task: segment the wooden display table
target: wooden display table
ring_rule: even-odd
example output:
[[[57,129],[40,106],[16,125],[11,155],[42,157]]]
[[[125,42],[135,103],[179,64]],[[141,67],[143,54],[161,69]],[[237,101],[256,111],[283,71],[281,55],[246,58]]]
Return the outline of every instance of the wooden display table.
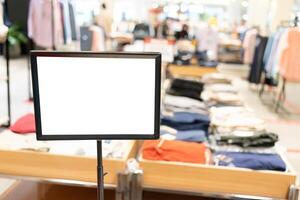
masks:
[[[185,76],[196,77],[200,77],[208,73],[213,73],[218,72],[217,68],[215,67],[203,67],[196,65],[177,65],[171,64],[169,65],[168,65],[167,69],[170,74],[175,77],[178,76]]]
[[[242,195],[262,197],[268,197],[278,199],[288,199],[290,187],[296,184],[296,173],[291,169],[287,172],[265,171],[257,171],[240,168],[233,168],[207,165],[173,162],[144,160],[140,157],[139,159],[141,167],[144,171],[144,187],[153,188],[158,188],[167,190],[180,191],[195,193]]]
[[[97,171],[96,167],[97,161],[96,157],[78,156],[57,155],[55,154],[35,152],[28,151],[6,150],[0,149],[0,174],[5,176],[18,177],[36,178],[39,180],[50,180],[73,181],[93,183],[97,183]],[[137,147],[136,141],[130,141],[130,145],[129,150],[126,154],[123,159],[103,159],[104,165],[104,171],[108,173],[105,177],[105,184],[117,184],[116,173],[125,169],[126,161],[130,158],[135,158]]]

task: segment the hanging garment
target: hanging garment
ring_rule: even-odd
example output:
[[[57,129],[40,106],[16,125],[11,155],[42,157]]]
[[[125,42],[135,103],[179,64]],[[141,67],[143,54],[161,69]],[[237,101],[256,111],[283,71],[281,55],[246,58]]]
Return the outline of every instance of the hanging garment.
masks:
[[[282,40],[283,37],[281,36],[285,35],[287,30],[285,29],[281,29],[277,31],[274,36],[274,40],[272,44],[272,49],[270,53],[270,55],[265,67],[266,75],[266,77],[272,79],[276,79],[277,75],[279,71],[279,57],[282,51],[282,47],[284,42]]]
[[[36,45],[46,48],[51,48],[56,47],[63,44],[63,27],[61,19],[61,12],[59,4],[57,0],[31,0],[29,9],[28,24],[28,36],[33,39]]]
[[[256,37],[258,33],[256,29],[251,29],[247,31],[243,42],[244,53],[244,57],[243,60],[245,64],[251,64],[253,60],[255,48],[256,42]]]
[[[62,25],[63,24],[64,42],[65,44],[69,44],[71,41],[72,40],[71,25],[70,19],[69,6],[68,0],[59,0],[59,1],[61,8],[61,14],[63,21]]]
[[[280,56],[280,72],[281,76],[285,78],[288,81],[300,81],[300,61],[299,57],[300,47],[300,32],[299,28],[290,28],[287,33],[282,39],[282,52]]]
[[[254,170],[269,170],[280,171],[284,171],[286,170],[286,166],[284,162],[279,155],[273,154],[260,154],[248,153],[228,152],[217,152],[214,154],[214,158],[216,165],[223,166],[236,167],[253,169]]]
[[[207,156],[208,152],[205,145],[191,142],[176,141],[158,140],[147,140],[149,141],[144,141],[142,148],[143,155],[142,153],[142,155],[144,159],[152,160],[167,161],[185,162],[189,163],[193,163],[204,164],[208,163],[209,157]]]
[[[272,34],[268,39],[268,40],[265,50],[263,60],[263,64],[265,70],[265,66],[266,66],[271,54],[272,48],[274,42],[275,34]]]
[[[0,43],[4,43],[5,42],[7,38],[8,28],[4,23],[3,18],[3,4],[0,4]]]
[[[29,9],[30,0],[2,0],[0,2],[2,2],[4,1],[5,7],[5,11],[4,15],[6,15],[5,18],[5,25],[9,26],[9,27],[13,24],[17,24],[22,32],[23,32],[26,36],[28,32],[27,29],[27,24]]]
[[[263,37],[259,35],[256,38],[256,44],[254,56],[251,66],[248,78],[249,82],[252,83],[259,84],[261,81],[261,77],[263,70],[263,58],[267,43],[268,39],[267,37]]]
[[[69,10],[69,14],[70,22],[71,30],[72,40],[76,41],[77,39],[77,29],[75,13],[74,6],[72,2],[69,2],[68,4]]]
[[[90,30],[92,33],[92,43],[91,50],[94,51],[105,51],[106,49],[105,37],[105,33],[103,28],[99,26],[92,26],[90,29]]]

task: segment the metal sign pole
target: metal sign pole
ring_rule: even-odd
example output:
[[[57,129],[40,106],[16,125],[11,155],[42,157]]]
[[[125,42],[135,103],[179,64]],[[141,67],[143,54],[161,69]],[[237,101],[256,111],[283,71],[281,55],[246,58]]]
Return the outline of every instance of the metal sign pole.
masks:
[[[100,200],[104,200],[104,178],[103,167],[102,150],[102,142],[101,140],[97,140],[97,199]]]

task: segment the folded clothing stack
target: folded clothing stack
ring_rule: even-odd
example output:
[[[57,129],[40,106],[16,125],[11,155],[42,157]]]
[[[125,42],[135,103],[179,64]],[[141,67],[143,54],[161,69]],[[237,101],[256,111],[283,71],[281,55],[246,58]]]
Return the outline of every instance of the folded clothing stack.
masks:
[[[231,82],[231,77],[228,76],[223,74],[217,73],[208,73],[210,74],[206,74],[202,76],[201,82],[202,82],[206,84],[214,84],[218,83],[231,84],[232,80]]]
[[[244,107],[220,107],[211,109],[211,124],[213,128],[213,134],[209,136],[210,147],[214,152],[213,156],[216,165],[223,166],[247,168],[257,170],[266,170],[285,171],[286,167],[283,160],[281,158],[274,147],[278,139],[278,135],[276,134],[265,131],[265,126],[264,121],[256,116],[253,111]]]
[[[199,129],[200,130],[178,130],[165,126],[161,126],[160,131],[160,135],[162,139],[173,140],[189,141],[194,142],[203,142],[207,141],[207,132],[203,130]]]
[[[216,152],[214,155],[214,160],[216,164],[216,165],[223,166],[235,167],[246,168],[256,170],[267,170],[282,171],[286,171],[286,167],[285,163],[278,154],[263,154],[249,153],[229,152],[225,152],[219,151],[221,152]]]
[[[209,58],[208,53],[207,51],[200,51],[196,52],[196,57],[198,61],[198,64],[202,67],[216,67],[218,66],[218,62]]]
[[[243,102],[241,96],[238,94],[230,92],[215,92],[208,90],[204,90],[201,94],[201,99],[206,102],[210,107],[213,106],[218,106],[216,107],[225,106],[239,106],[243,105]]]
[[[209,114],[208,109],[204,102],[190,98],[189,97],[177,96],[167,94],[164,96],[163,103],[163,108],[168,111],[175,112],[183,112],[200,113],[206,115],[208,115]]]
[[[174,59],[173,63],[177,65],[190,65],[193,57],[193,53],[192,53],[188,51],[178,51],[178,53],[174,58]]]
[[[249,135],[242,135],[234,134],[234,133],[223,135],[225,134],[220,135],[216,135],[215,137],[218,145],[236,145],[242,147],[273,147],[278,140],[278,136],[277,134],[264,132],[258,133],[253,132],[253,134]]]
[[[170,87],[167,91],[167,93],[173,95],[178,96],[182,96],[189,97],[194,99],[201,100],[201,94],[203,90],[204,84],[200,82],[192,80],[178,79],[179,78],[172,80]]]
[[[225,129],[233,131],[238,129],[239,130],[264,130],[265,128],[265,121],[256,116],[254,112],[251,110],[245,107],[239,106],[228,106],[226,107],[214,107],[210,109],[210,113],[211,125],[212,127],[216,127],[220,130],[221,129]]]
[[[144,141],[142,148],[142,155],[144,159],[150,160],[167,161],[184,162],[191,163],[206,164],[210,162],[210,151],[206,148],[205,144],[196,143],[192,142],[177,141],[161,140],[150,140],[148,141]]]
[[[207,84],[204,86],[205,90],[208,90],[216,93],[218,92],[222,92],[233,93],[237,94],[238,92],[237,87],[236,89],[233,85],[229,84],[219,83],[215,83],[217,84]]]

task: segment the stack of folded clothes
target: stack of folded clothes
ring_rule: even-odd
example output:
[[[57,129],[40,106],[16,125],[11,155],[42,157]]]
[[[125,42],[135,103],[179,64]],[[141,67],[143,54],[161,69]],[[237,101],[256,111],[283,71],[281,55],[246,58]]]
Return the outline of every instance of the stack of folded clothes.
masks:
[[[243,105],[243,101],[239,94],[238,93],[237,89],[230,83],[226,83],[226,79],[224,80],[220,78],[221,79],[216,79],[216,82],[214,82],[214,79],[211,79],[207,78],[203,80],[207,82],[206,83],[204,87],[204,89],[201,94],[201,99],[209,106],[238,106]]]
[[[235,127],[230,130],[222,129],[222,128],[214,130],[213,134],[209,136],[210,147],[213,152],[215,164],[221,166],[226,166],[246,168],[257,170],[266,170],[285,171],[286,169],[284,162],[281,158],[277,153],[275,145],[278,140],[278,134],[270,133],[264,130],[260,130],[250,129],[246,130],[245,127]]]
[[[220,83],[227,84],[231,84],[232,80],[231,81],[231,77],[228,76],[223,74],[217,73],[208,73],[210,74],[206,74],[202,76],[201,82],[205,83],[206,84],[215,84]]]
[[[173,112],[175,113],[171,113],[168,115],[163,115],[161,118],[161,125],[163,125],[168,126],[177,130],[202,130],[206,132],[208,132],[209,124],[210,126],[210,121],[209,116],[200,114],[199,113],[179,112]]]
[[[209,115],[207,107],[204,102],[199,101],[191,98],[182,96],[178,96],[170,95],[166,94],[163,99],[163,108],[168,111],[175,112],[183,112],[200,113],[205,115]]]
[[[228,106],[226,107],[214,107],[210,109],[210,113],[211,125],[214,128],[220,129],[231,130],[232,131],[236,129],[251,130],[264,130],[265,128],[265,121],[256,116],[254,112],[251,110],[245,107],[239,106]]]
[[[201,94],[203,90],[204,84],[198,81],[193,80],[189,80],[176,78],[177,79],[172,80],[170,87],[167,91],[167,93],[172,95],[179,96],[183,96],[199,100],[201,100]]]
[[[167,161],[182,162],[202,164],[206,164],[210,162],[210,151],[206,147],[206,145],[202,143],[198,143],[190,142],[165,140],[154,140],[144,141],[142,148],[142,154],[144,159],[151,160]]]
[[[196,80],[189,79],[175,78],[170,83],[170,85],[163,96],[161,119],[161,129],[160,134],[161,136],[160,141],[145,141],[142,150],[142,158],[150,160],[170,161],[206,164],[211,160],[210,150],[206,148],[208,139],[208,131],[210,124],[209,112],[204,102],[202,102],[200,97],[204,86],[203,83]]]
[[[173,79],[170,83],[168,88],[163,96],[162,106],[161,121],[160,140],[156,141],[145,141],[142,150],[142,155],[143,159],[163,161],[169,161],[195,163],[202,164],[214,164],[220,166],[246,168],[256,170],[266,170],[285,171],[286,167],[285,163],[277,153],[276,144],[278,140],[278,135],[266,131],[265,122],[254,113],[254,111],[244,106],[243,100],[239,95],[238,91],[231,83],[231,79],[223,75],[217,74],[210,74],[203,77],[200,82],[196,80],[179,78]]]
[[[217,106],[210,108],[211,132],[209,139],[210,148],[213,153],[213,159],[216,165],[222,166],[246,168],[256,170],[266,170],[285,171],[286,169],[285,163],[277,153],[275,145],[278,140],[278,135],[265,131],[265,121],[255,115],[254,111],[243,106],[230,106],[228,105]],[[202,98],[205,99],[203,95],[208,91],[214,93],[232,95],[238,95],[237,91],[229,85],[219,84],[210,84],[205,86],[205,90],[202,94]]]
[[[216,165],[223,166],[246,168],[256,170],[265,170],[282,171],[286,171],[286,167],[285,163],[278,154],[266,154],[250,153],[228,152],[223,152],[221,151],[214,154],[214,158]]]

